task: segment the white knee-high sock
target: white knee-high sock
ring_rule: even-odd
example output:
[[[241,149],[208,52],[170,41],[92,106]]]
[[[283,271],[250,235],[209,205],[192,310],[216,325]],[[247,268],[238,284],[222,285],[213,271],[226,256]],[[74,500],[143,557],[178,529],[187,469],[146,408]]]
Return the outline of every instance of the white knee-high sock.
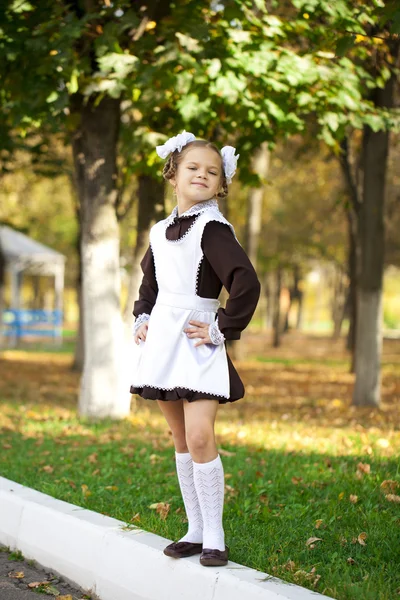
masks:
[[[177,473],[181,491],[188,520],[188,531],[186,535],[179,540],[194,543],[202,543],[203,539],[203,521],[200,507],[194,483],[193,472],[193,462],[190,453],[175,453]]]
[[[222,462],[219,455],[213,461],[206,463],[197,463],[193,462],[194,481],[201,510],[204,524],[203,531],[203,548],[225,550],[225,545],[223,525],[222,519],[223,515],[224,495],[224,472]]]

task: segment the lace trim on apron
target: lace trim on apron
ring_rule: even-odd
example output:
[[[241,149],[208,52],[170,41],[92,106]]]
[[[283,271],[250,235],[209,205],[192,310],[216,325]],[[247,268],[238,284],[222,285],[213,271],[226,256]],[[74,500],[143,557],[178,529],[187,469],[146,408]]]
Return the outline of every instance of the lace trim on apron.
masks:
[[[180,218],[188,218],[194,216],[199,216],[211,208],[214,208],[219,211],[218,203],[215,199],[211,199],[197,204],[193,206],[180,216]],[[165,238],[168,243],[175,244],[181,243],[189,234],[192,229],[196,223],[197,219],[196,218],[192,224],[184,235],[176,240],[169,240],[166,236],[166,231],[169,226],[173,223],[178,215],[178,208],[179,207],[175,206],[171,214],[165,221]]]
[[[166,231],[169,225],[168,224],[165,228],[165,233],[164,233],[166,241],[171,244],[178,244],[183,242],[184,240],[189,234],[195,225],[197,220],[196,218],[184,235],[176,240],[169,240],[166,236]]]

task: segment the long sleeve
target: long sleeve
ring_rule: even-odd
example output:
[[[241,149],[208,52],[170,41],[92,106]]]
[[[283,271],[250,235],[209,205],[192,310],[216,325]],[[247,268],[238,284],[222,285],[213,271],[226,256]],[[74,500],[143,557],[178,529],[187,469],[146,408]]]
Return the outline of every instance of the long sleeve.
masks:
[[[255,271],[247,255],[235,238],[230,228],[226,225],[212,220],[205,227],[203,235],[202,246],[204,254],[216,274],[230,295],[225,308],[220,308],[218,312],[218,327],[227,340],[240,339],[241,332],[247,327],[255,311],[260,295],[260,284]]]
[[[139,315],[144,313],[150,315],[155,304],[158,293],[158,285],[156,279],[154,261],[150,245],[140,264],[143,272],[143,278],[139,290],[139,299],[134,304],[133,314],[137,318]]]

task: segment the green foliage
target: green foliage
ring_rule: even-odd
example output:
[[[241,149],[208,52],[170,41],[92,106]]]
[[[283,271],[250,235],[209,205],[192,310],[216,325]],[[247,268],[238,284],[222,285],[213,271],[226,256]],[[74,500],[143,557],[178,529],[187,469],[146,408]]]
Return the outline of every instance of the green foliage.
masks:
[[[175,3],[165,2],[160,14],[152,13],[141,4],[118,0],[110,5],[94,3],[92,12],[62,1],[38,0],[30,3],[9,2],[0,19],[0,73],[3,84],[0,96],[5,144],[13,148],[16,138],[43,126],[65,133],[67,140],[77,124],[74,114],[75,98],[89,96],[120,98],[123,116],[121,142],[128,172],[159,172],[159,164],[145,158],[155,139],[159,142],[184,127],[206,137],[229,139],[241,147],[241,176],[244,181],[252,181],[248,157],[265,140],[272,146],[280,139],[305,130],[311,118],[318,124],[317,136],[336,149],[347,127],[360,128],[367,122],[376,130],[396,126],[398,114],[384,110],[378,111],[368,99],[368,90],[385,83],[394,66],[384,59],[388,54],[389,32],[395,30],[399,20],[398,3],[377,1],[361,6],[353,0],[294,0],[290,4],[267,11],[265,2],[231,0],[217,5],[191,0]],[[373,72],[361,66],[382,56]]]

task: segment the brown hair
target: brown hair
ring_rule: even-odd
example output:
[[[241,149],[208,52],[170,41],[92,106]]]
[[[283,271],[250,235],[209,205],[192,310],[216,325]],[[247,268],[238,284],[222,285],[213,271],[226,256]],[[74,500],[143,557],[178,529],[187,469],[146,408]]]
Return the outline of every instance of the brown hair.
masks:
[[[184,146],[180,152],[177,150],[171,153],[165,163],[163,170],[163,175],[164,179],[169,180],[174,177],[175,177],[179,164],[188,150],[194,147],[206,147],[215,151],[221,159],[221,168],[222,172],[221,179],[221,191],[216,194],[216,199],[224,199],[228,194],[228,186],[223,167],[223,163],[221,154],[218,148],[211,142],[203,140],[195,140]]]

